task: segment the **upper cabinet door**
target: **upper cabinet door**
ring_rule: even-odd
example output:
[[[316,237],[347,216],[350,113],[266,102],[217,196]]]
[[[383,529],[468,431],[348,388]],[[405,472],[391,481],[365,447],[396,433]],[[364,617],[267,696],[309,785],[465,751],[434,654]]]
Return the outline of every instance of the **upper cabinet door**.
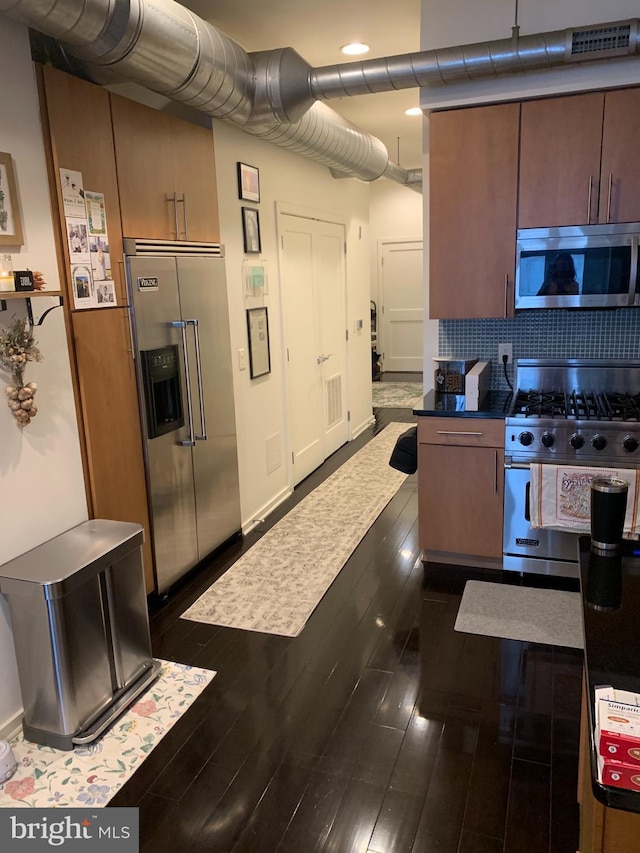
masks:
[[[175,184],[177,196],[179,239],[184,239],[209,242],[218,242],[220,238],[218,212],[214,143],[212,130],[181,120],[175,120],[172,129]]]
[[[434,113],[429,118],[429,160],[430,238],[429,316],[433,319],[486,318],[501,318],[512,314],[517,201],[519,104],[512,103]]]
[[[178,239],[178,231],[172,198],[174,190],[171,126],[171,116],[125,98],[111,94],[112,122],[121,206],[123,236],[142,239]]]
[[[520,157],[520,188],[518,222],[518,228],[547,227],[596,223],[600,182],[600,158],[604,101],[603,92],[526,102],[522,104],[522,115]]]
[[[607,92],[605,99],[604,126],[603,132],[600,203],[599,208],[599,222],[640,222],[640,158],[638,154],[640,135],[640,88],[634,88]]]
[[[51,67],[36,65],[41,85],[42,104],[46,110],[60,220],[64,229],[64,207],[62,201],[60,168],[82,172],[84,190],[102,193],[104,198],[111,264],[111,275],[115,283],[118,304],[126,304],[127,300],[122,264],[116,262],[123,256],[119,193],[112,138],[108,91],[100,87]],[[60,248],[67,270],[71,262],[67,240],[62,238]],[[74,301],[71,295],[71,282],[67,280],[68,303],[73,309]]]
[[[219,234],[215,166],[212,131],[116,95],[110,95],[124,237],[143,239],[190,240],[218,242]]]

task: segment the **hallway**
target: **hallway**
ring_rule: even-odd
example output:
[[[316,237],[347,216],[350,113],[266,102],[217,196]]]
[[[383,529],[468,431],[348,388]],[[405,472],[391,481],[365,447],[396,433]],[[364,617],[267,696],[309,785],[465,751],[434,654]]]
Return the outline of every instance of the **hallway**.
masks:
[[[430,567],[426,577],[417,554],[417,476],[410,476],[370,529],[298,637],[291,639],[179,620],[180,613],[254,541],[372,436],[371,430],[329,458],[263,526],[213,560],[211,565],[152,611],[151,626],[155,656],[218,670],[212,683],[109,804],[140,806],[141,851],[304,853],[327,850],[336,853],[574,853],[578,846],[576,791],[582,655],[580,651],[457,633],[452,629],[465,580],[478,574],[450,567]],[[416,422],[410,410],[377,409],[376,431],[392,421]]]

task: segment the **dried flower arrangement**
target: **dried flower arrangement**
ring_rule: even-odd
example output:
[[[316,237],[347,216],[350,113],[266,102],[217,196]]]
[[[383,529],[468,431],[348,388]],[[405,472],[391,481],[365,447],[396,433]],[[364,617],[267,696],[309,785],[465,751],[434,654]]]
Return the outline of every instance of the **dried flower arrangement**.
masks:
[[[32,382],[25,385],[23,375],[28,362],[32,361],[39,362],[44,359],[33,336],[33,328],[20,319],[15,319],[9,328],[0,331],[0,368],[9,373],[13,384],[6,386],[5,390],[8,400],[8,405],[20,427],[26,426],[38,412],[33,399],[37,390],[37,384]]]

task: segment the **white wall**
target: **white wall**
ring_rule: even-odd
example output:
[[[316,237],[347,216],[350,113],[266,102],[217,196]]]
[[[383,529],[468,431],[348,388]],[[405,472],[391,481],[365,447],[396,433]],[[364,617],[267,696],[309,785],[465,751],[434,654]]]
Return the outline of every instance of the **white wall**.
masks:
[[[394,182],[383,179],[371,184],[370,195],[370,236],[371,297],[379,307],[381,303],[380,282],[380,242],[392,239],[423,240],[423,219],[424,195]],[[431,358],[438,355],[438,321],[427,320],[428,310],[428,243],[424,243],[423,250],[424,310],[425,314],[423,333],[423,356],[425,365],[432,364]],[[425,391],[432,387],[433,369],[426,369],[423,376]],[[423,194],[427,191],[428,186],[425,182],[423,186]]]
[[[421,33],[421,50],[428,50],[509,38],[516,19],[516,4],[521,35],[536,34],[573,27],[609,23],[639,16],[640,11],[637,0],[531,0],[497,0],[422,0]],[[421,89],[420,106],[431,109],[492,101],[509,100],[570,91],[620,86],[640,82],[640,60],[637,56],[588,65],[572,64],[554,70],[453,84]]]
[[[225,247],[229,297],[239,455],[241,505],[243,528],[247,531],[257,519],[261,519],[291,491],[291,474],[288,462],[285,405],[284,343],[282,325],[282,302],[279,278],[276,203],[305,208],[312,216],[323,216],[345,223],[347,238],[347,320],[350,333],[348,369],[349,403],[353,433],[361,431],[370,421],[372,411],[369,330],[369,238],[368,211],[369,185],[353,179],[334,179],[327,168],[284,149],[251,136],[224,122],[214,121],[214,132],[221,227],[221,241]],[[245,309],[263,304],[263,299],[245,298],[242,275],[243,252],[241,206],[256,206],[259,210],[262,244],[262,258],[266,259],[269,278],[269,293],[263,298],[269,312],[272,370],[267,376],[251,380],[248,369],[239,370],[237,351],[247,347]],[[259,169],[261,201],[256,205],[238,200],[236,165],[239,160]],[[267,475],[266,441],[280,435],[283,465]],[[364,320],[362,332],[353,333],[354,326],[357,319]]]
[[[0,478],[3,493],[0,545],[0,565],[88,518],[64,324],[62,310],[56,309],[36,331],[36,338],[44,357],[43,363],[29,365],[26,371],[27,379],[38,383],[38,415],[23,431],[19,429],[4,402],[4,392],[0,401]],[[42,271],[50,289],[58,289],[59,285],[41,128],[39,120],[36,86],[31,62],[27,29],[0,16],[0,79],[6,82],[0,87],[0,150],[12,154],[17,180],[25,243],[22,247],[0,247],[1,251],[12,253],[14,269],[32,268]],[[22,709],[7,606],[3,596],[0,606],[0,728]],[[15,315],[25,316],[23,301],[7,301],[8,310],[0,314],[0,327],[5,328]],[[51,300],[34,300],[34,312],[39,314],[41,307],[57,303]]]

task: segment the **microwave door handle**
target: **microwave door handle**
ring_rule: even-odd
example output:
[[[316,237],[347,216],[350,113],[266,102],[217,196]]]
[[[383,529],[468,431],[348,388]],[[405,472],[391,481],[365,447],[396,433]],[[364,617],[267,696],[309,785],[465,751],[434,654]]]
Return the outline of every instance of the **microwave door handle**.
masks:
[[[173,321],[170,325],[174,328],[179,328],[181,332],[185,372],[185,382],[187,401],[188,420],[189,432],[189,439],[178,442],[181,446],[195,446],[193,422],[192,400],[189,377],[190,373],[186,332],[186,322],[182,321]]]
[[[187,324],[192,325],[194,330],[194,337],[196,360],[196,366],[199,401],[199,408],[201,427],[201,433],[195,435],[195,440],[207,440],[204,403],[202,372],[199,333],[199,324],[196,318],[191,320],[186,320]]]
[[[635,234],[631,239],[631,265],[630,276],[629,299],[629,305],[635,304],[637,296],[637,290],[639,243],[638,238]]]

